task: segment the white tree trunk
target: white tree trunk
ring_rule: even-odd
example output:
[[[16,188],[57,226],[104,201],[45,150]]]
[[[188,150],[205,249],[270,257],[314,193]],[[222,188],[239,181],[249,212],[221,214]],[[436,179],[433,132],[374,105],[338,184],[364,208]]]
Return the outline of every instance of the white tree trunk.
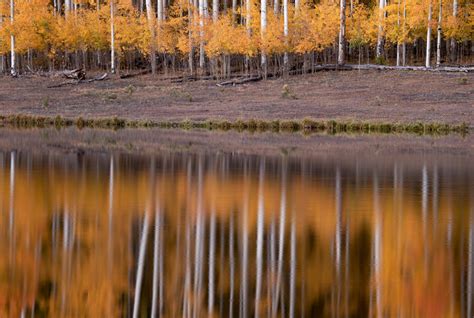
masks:
[[[378,58],[382,57],[383,53],[384,46],[383,25],[383,20],[385,16],[384,13],[385,4],[385,0],[379,0],[379,12],[378,31],[377,40],[376,53],[376,57]]]
[[[451,38],[450,43],[451,62],[453,62],[455,61],[456,53],[456,42],[454,38]],[[458,0],[453,0],[453,10],[452,14],[454,18],[456,18],[458,13]]]
[[[430,0],[429,7],[428,15],[427,30],[426,50],[426,56],[425,65],[427,68],[430,67],[431,44],[431,33],[432,9],[432,0]]]
[[[437,35],[437,49],[436,62],[436,66],[439,67],[441,63],[441,46],[442,26],[442,0],[439,0],[439,14],[438,18]]]
[[[261,20],[260,22],[261,30],[261,37],[263,41],[265,35],[267,23],[267,0],[261,0],[261,12],[260,16]],[[261,66],[264,73],[264,77],[266,78],[267,72],[267,57],[264,49],[262,46],[261,55]]]
[[[203,36],[204,38],[204,27],[205,7],[205,0],[199,0],[199,14],[200,34],[200,47],[199,62],[199,66],[201,70],[202,73],[203,71],[205,62],[204,41]]]
[[[212,16],[213,22],[217,22],[219,11],[219,0],[213,0],[212,5]]]
[[[346,6],[346,1],[344,0],[340,0],[340,27],[339,36],[338,61],[338,65],[344,65],[345,63],[345,40],[346,18],[345,12]]]
[[[396,57],[396,66],[400,66],[400,50],[401,48],[400,43],[400,39],[397,39]],[[397,22],[398,30],[400,30],[400,0],[397,0]]]
[[[115,0],[111,0],[110,5],[110,13],[111,17],[110,17],[111,37],[111,70],[112,74],[115,74],[116,70],[115,59],[115,27],[114,23],[115,7],[115,3],[114,5]]]
[[[283,0],[283,6],[284,26],[284,31],[285,45],[288,45],[288,36],[289,32],[288,21],[288,0]],[[284,58],[284,69],[285,73],[288,72],[289,61],[288,54],[288,53],[285,49]]]
[[[10,38],[11,42],[11,46],[10,50],[11,54],[11,73],[12,77],[17,75],[16,68],[16,63],[15,44],[15,37],[12,33]],[[15,5],[14,0],[10,0],[10,20],[13,25],[14,22],[14,17]]]
[[[156,38],[155,36],[154,15],[154,11],[152,5],[151,0],[146,0],[146,4],[147,18],[148,23],[150,32],[150,55],[152,74],[156,74],[156,57],[155,42]],[[160,7],[160,0],[158,0],[158,7]]]

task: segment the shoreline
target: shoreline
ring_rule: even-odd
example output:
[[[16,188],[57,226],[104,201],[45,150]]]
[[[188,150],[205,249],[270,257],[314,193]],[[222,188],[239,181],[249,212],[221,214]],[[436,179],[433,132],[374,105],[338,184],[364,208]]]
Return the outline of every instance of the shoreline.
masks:
[[[239,120],[234,121],[213,119],[201,121],[192,120],[174,121],[132,120],[117,117],[109,118],[95,118],[97,119],[79,117],[75,118],[65,118],[59,115],[54,117],[23,115],[0,115],[0,127],[15,128],[61,128],[74,126],[80,129],[86,128],[103,129],[148,128],[180,129],[182,130],[199,129],[224,131],[233,130],[240,132],[246,131],[253,132],[272,132],[276,133],[283,132],[324,133],[332,134],[343,133],[366,134],[396,134],[403,133],[407,134],[426,135],[468,134],[473,130],[469,123],[452,124],[436,122],[414,122],[410,123],[392,122],[358,121],[319,120],[311,118],[306,118],[299,120],[263,120],[259,119]]]

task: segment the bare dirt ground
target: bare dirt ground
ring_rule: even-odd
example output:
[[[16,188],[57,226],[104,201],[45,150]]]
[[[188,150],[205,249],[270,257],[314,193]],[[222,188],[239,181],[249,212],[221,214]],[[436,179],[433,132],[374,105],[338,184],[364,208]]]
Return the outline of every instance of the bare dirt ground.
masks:
[[[176,83],[147,75],[128,79],[111,78],[105,81],[54,88],[48,86],[66,81],[60,78],[33,77],[16,79],[8,77],[0,78],[0,115],[19,114],[91,118],[115,116],[128,119],[147,119],[159,121],[171,120],[242,119],[301,119],[307,117],[322,120],[360,120],[402,122],[422,121],[427,122],[459,123],[464,122],[474,124],[474,74],[421,72],[375,71],[359,71],[337,72],[332,71],[280,79],[264,81],[231,87],[218,88],[215,81],[204,81]],[[290,90],[286,97],[281,94],[285,83]]]

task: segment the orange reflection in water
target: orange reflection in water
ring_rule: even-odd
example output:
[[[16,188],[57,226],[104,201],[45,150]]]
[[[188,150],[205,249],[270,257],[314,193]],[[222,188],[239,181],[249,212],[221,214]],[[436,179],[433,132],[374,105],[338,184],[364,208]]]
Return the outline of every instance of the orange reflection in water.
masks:
[[[222,316],[226,317],[279,316],[471,317],[473,312],[474,210],[474,170],[469,164],[448,162],[427,158],[382,158],[371,161],[341,161],[223,154],[207,155],[166,153],[151,157],[124,155],[58,155],[0,152],[0,317],[34,316],[69,317]]]

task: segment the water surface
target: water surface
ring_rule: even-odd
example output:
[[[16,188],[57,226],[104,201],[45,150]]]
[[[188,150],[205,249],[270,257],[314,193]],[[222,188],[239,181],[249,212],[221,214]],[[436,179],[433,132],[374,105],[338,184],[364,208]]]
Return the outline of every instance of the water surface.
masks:
[[[474,165],[467,159],[406,155],[359,160],[355,158],[325,159],[216,153],[159,153],[145,156],[120,154],[56,154],[0,151],[0,317],[34,316],[69,317],[192,317],[215,316],[228,317],[277,316],[300,317],[473,317],[474,272]]]

